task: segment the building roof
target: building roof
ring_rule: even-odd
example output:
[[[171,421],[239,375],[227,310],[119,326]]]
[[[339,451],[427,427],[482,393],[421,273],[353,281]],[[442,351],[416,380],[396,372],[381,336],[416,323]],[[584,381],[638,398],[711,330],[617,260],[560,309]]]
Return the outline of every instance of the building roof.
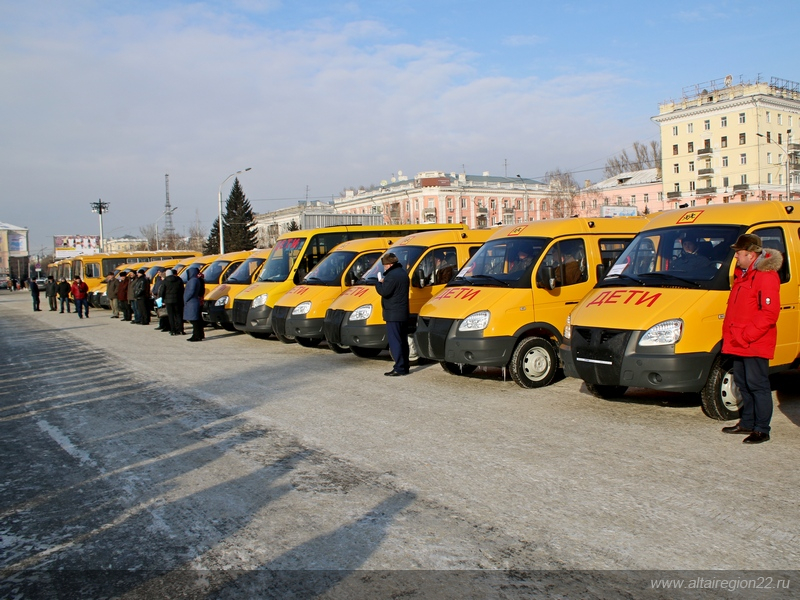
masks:
[[[23,231],[27,231],[28,229],[24,227],[21,227],[6,223],[2,222],[0,222],[0,229],[5,230]]]
[[[657,183],[661,183],[661,179],[658,175],[658,169],[652,168],[638,171],[634,171],[621,173],[592,185],[587,189],[596,191],[626,186],[638,186]]]

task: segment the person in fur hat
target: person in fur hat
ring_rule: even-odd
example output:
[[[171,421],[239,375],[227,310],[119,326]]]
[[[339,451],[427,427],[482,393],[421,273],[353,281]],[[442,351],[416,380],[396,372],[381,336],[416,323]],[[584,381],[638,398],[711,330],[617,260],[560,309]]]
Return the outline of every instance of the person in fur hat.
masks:
[[[762,443],[770,439],[770,423],[773,411],[772,395],[768,374],[769,360],[773,358],[777,339],[776,325],[780,311],[780,278],[778,272],[783,264],[783,256],[776,250],[762,247],[762,238],[753,234],[742,234],[732,246],[735,251],[736,269],[723,324],[723,352],[733,357],[734,380],[742,400],[739,424],[721,429],[724,433],[748,435],[743,441],[748,444]]]

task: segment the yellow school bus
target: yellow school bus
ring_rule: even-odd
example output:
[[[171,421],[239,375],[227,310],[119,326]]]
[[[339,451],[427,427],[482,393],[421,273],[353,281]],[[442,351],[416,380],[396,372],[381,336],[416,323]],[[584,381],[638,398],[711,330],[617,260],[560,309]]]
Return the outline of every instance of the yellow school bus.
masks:
[[[278,339],[284,342],[295,340],[300,344],[307,347],[315,347],[325,339],[323,325],[327,310],[333,301],[345,290],[355,285],[394,242],[396,238],[366,238],[342,242],[318,264],[303,280],[301,284],[291,289],[277,301],[272,312],[272,322],[273,332]]]
[[[765,201],[716,205],[657,213],[592,291],[573,310],[565,326],[560,351],[567,374],[584,380],[589,391],[600,397],[620,397],[630,386],[666,391],[700,393],[705,414],[720,420],[736,419],[741,405],[733,379],[731,358],[721,353],[722,325],[735,269],[734,251],[731,247],[742,233],[760,235],[764,247],[780,252],[785,257],[780,272],[780,316],[777,324],[778,342],[770,367],[771,373],[796,367],[800,359],[800,299],[796,265],[800,265],[800,202]],[[683,256],[685,240],[692,241],[697,250],[690,265]]]
[[[440,362],[445,370],[453,374],[468,374],[478,366],[507,367],[516,384],[527,388],[542,387],[552,382],[560,367],[557,354],[562,330],[569,312],[592,287],[599,277],[647,222],[647,218],[635,217],[589,219],[557,219],[499,228],[446,288],[434,296],[420,311],[416,334],[420,356]]]
[[[202,315],[204,320],[212,325],[221,327],[229,331],[237,331],[232,323],[232,316],[233,300],[244,288],[252,283],[260,272],[263,265],[270,253],[271,249],[254,250],[227,278],[224,282],[205,294],[204,306]]]
[[[279,237],[256,282],[247,287],[234,299],[233,314],[233,324],[237,330],[244,331],[256,337],[265,338],[272,334],[271,312],[278,299],[293,287],[337,245],[347,240],[371,237],[400,237],[415,232],[445,229],[465,230],[467,226],[460,224],[448,224],[420,225],[409,224],[369,226],[348,225],[287,232]]]
[[[417,315],[424,304],[440,291],[457,271],[459,266],[464,264],[493,233],[490,229],[424,232],[410,235],[398,240],[390,249],[409,273],[410,282],[409,295],[409,332],[413,333],[417,320]],[[382,264],[378,260],[365,275],[363,282],[346,290],[331,304],[324,321],[324,333],[329,346],[336,351],[347,346],[357,357],[374,357],[388,347],[387,328],[382,316],[381,299],[375,288],[378,273],[383,271]],[[412,336],[410,346],[411,360],[415,359]]]

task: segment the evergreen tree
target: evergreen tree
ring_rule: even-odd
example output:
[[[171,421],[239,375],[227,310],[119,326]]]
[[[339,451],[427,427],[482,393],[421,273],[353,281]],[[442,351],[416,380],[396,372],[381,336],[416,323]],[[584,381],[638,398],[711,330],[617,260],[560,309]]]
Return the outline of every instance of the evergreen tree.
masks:
[[[219,254],[219,218],[216,218],[213,223],[210,231],[202,250],[203,254],[206,255]]]
[[[256,249],[257,243],[257,226],[252,208],[243,191],[238,178],[236,178],[226,204],[226,211],[223,217],[223,228],[225,252],[231,252]]]

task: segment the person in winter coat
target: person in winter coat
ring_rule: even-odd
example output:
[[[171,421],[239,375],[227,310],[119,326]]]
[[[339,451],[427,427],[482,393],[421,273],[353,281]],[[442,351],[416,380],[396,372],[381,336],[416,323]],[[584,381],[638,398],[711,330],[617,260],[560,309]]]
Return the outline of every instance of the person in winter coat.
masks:
[[[118,306],[119,310],[121,310],[123,314],[123,321],[131,321],[132,317],[132,310],[128,299],[129,285],[130,279],[128,278],[126,273],[120,273],[118,280],[117,294]]]
[[[77,313],[82,320],[84,312],[87,318],[89,317],[88,294],[88,285],[78,276],[76,276],[71,287],[71,294],[75,302]]]
[[[155,278],[151,291],[156,314],[158,318],[158,326],[154,329],[164,332],[171,332],[168,316],[166,311],[166,307],[163,306],[163,295],[164,289],[163,287],[166,275],[166,270],[159,270]],[[163,316],[159,316],[159,309],[162,308]]]
[[[48,276],[47,281],[45,285],[45,295],[48,300],[50,311],[57,311],[57,284],[53,276]]]
[[[128,291],[127,296],[133,315],[131,324],[140,324],[140,319],[139,308],[134,294],[134,290],[138,275],[136,271],[131,271],[128,275]]]
[[[33,312],[41,312],[40,305],[40,291],[38,285],[35,280],[31,279],[30,282],[30,290],[32,298],[33,304]]]
[[[783,257],[777,250],[762,248],[762,238],[753,234],[742,234],[732,247],[735,251],[736,269],[723,324],[723,343],[722,352],[733,357],[734,380],[742,400],[739,424],[723,428],[722,432],[734,434],[749,434],[743,441],[749,445],[769,441],[770,424],[773,410],[772,394],[768,376],[769,360],[773,358],[777,340],[776,324],[780,313],[780,278],[778,272],[783,264]]]
[[[205,290],[204,282],[199,276],[199,269],[193,267],[188,270],[188,280],[185,286],[183,298],[184,302],[183,317],[192,324],[193,328],[192,334],[187,341],[196,342],[204,340],[204,325],[201,312]]]
[[[106,283],[107,283],[106,294],[109,301],[112,313],[110,318],[119,318],[119,301],[117,295],[119,286],[119,282],[113,273],[108,273]]]
[[[134,281],[134,296],[139,315],[139,323],[143,325],[150,325],[150,311],[149,307],[150,289],[150,282],[147,278],[145,269],[141,268],[137,273],[137,277]]]
[[[162,298],[167,310],[171,335],[184,335],[183,323],[184,293],[184,284],[182,280],[172,269],[167,269],[163,285],[163,293]]]
[[[66,278],[62,278],[57,287],[57,292],[59,297],[60,303],[60,312],[64,313],[65,305],[67,310],[66,312],[69,313],[71,312],[71,305],[70,296],[71,288],[69,282],[67,282]]]
[[[398,376],[407,375],[410,369],[408,335],[409,301],[409,279],[408,274],[394,253],[386,253],[381,258],[381,262],[384,268],[384,273],[378,273],[377,293],[381,296],[382,314],[387,327],[387,335],[391,354],[395,361],[393,369],[384,375],[389,376]]]

